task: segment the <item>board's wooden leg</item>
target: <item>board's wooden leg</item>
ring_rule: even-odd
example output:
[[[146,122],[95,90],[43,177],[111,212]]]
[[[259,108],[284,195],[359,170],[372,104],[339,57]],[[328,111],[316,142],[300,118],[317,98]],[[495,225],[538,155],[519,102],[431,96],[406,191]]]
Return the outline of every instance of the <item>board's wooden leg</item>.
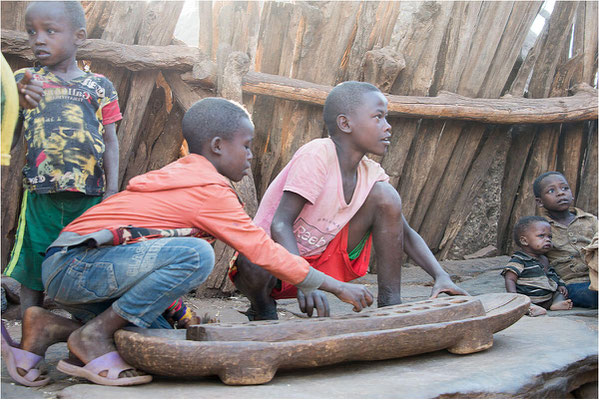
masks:
[[[248,366],[235,366],[233,367],[225,367],[218,375],[222,382],[228,385],[249,385],[266,383],[272,380],[278,368],[269,366],[254,367]]]
[[[479,326],[475,326],[470,330],[454,345],[447,348],[448,351],[455,354],[468,354],[485,350],[493,346],[493,333],[483,324],[476,324]]]

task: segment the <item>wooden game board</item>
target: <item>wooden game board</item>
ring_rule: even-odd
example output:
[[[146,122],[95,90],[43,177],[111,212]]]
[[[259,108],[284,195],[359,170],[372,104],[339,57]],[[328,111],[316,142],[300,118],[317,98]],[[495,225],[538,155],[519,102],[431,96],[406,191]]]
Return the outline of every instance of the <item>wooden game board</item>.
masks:
[[[193,377],[218,375],[225,384],[238,385],[268,383],[279,369],[315,367],[356,360],[378,360],[402,357],[446,349],[455,354],[466,354],[489,349],[493,343],[493,334],[513,324],[525,314],[529,306],[529,300],[526,296],[508,293],[494,293],[478,296],[445,297],[381,308],[328,318],[317,318],[283,321],[263,321],[234,324],[211,324],[195,326],[188,329],[185,337],[178,331],[144,329],[138,328],[118,331],[115,335],[118,351],[128,363],[151,374],[181,377]]]

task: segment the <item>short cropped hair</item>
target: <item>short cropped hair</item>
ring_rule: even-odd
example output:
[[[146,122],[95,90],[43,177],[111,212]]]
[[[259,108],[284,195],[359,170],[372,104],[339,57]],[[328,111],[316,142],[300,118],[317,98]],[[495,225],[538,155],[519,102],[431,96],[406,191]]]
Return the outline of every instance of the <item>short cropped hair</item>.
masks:
[[[78,1],[58,1],[50,3],[53,5],[58,4],[62,4],[64,8],[67,19],[70,23],[73,30],[86,29],[86,23],[85,12],[80,2]],[[31,7],[37,3],[48,3],[46,2],[32,2],[27,8]]]
[[[538,216],[526,216],[519,219],[514,226],[513,231],[513,237],[514,241],[517,245],[521,247],[522,245],[520,241],[520,237],[529,229],[531,225],[537,222],[542,222],[549,223],[544,217]]]
[[[557,171],[549,171],[540,175],[534,180],[533,185],[533,192],[535,197],[540,197],[542,193],[541,194],[542,190],[543,189],[541,185],[543,180],[547,177],[553,175],[557,175],[561,176],[566,180],[565,176],[561,173]]]
[[[185,114],[182,121],[182,132],[184,137],[188,144],[190,152],[200,154],[203,146],[215,137],[218,136],[226,140],[232,139],[234,134],[239,128],[242,119],[246,119],[252,122],[249,114],[242,105],[223,98],[209,97],[201,100],[192,105]]]
[[[365,93],[374,92],[381,92],[378,88],[370,83],[353,81],[347,81],[335,86],[328,95],[325,101],[323,113],[325,124],[330,135],[336,133],[336,120],[338,115],[351,113],[363,102],[362,98]]]

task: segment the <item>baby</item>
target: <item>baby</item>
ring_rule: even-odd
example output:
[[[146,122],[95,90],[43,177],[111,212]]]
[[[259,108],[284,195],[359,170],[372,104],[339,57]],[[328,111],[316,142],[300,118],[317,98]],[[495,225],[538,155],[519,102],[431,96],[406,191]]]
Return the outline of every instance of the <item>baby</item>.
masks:
[[[507,292],[525,294],[532,300],[528,315],[535,316],[546,314],[548,309],[553,310],[564,310],[572,308],[572,301],[567,299],[568,293],[565,284],[551,267],[545,254],[552,248],[552,241],[551,226],[545,218],[537,216],[529,216],[520,218],[514,227],[514,240],[521,250],[514,253],[510,261],[501,273],[504,277]]]

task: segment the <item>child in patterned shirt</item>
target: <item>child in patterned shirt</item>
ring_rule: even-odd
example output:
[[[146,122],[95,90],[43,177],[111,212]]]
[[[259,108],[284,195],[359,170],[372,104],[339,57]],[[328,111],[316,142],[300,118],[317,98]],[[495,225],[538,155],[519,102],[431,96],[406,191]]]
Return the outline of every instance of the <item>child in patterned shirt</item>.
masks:
[[[506,292],[525,294],[532,300],[528,315],[535,316],[546,314],[548,309],[553,310],[563,310],[572,308],[572,301],[567,299],[568,293],[565,284],[551,267],[545,254],[552,248],[551,236],[551,227],[545,218],[537,216],[529,216],[520,218],[514,227],[514,240],[521,250],[514,253],[510,261],[502,271],[505,280]]]
[[[16,82],[42,82],[43,94],[36,107],[21,110],[21,121],[27,148],[26,161],[23,171],[24,192],[16,237],[10,261],[4,273],[21,283],[20,299],[22,314],[27,308],[43,304],[44,289],[41,279],[41,266],[47,248],[65,226],[88,209],[118,191],[118,145],[115,123],[122,118],[117,99],[117,94],[111,82],[104,76],[80,70],[75,57],[78,47],[87,39],[85,13],[78,1],[48,2],[32,2],[26,10],[25,21],[30,46],[39,66],[15,71]],[[44,375],[31,380],[23,376],[18,381],[23,384],[36,386],[48,382]],[[14,141],[20,138],[21,128],[15,131]]]

